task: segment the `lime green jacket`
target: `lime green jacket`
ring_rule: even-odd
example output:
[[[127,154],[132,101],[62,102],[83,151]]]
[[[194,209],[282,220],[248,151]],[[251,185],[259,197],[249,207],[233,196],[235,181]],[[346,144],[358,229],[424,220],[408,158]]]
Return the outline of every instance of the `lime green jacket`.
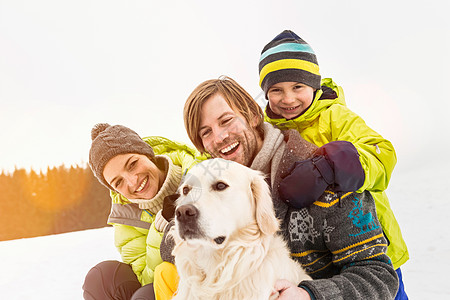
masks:
[[[288,120],[273,113],[268,105],[265,110],[265,121],[281,129],[296,129],[304,139],[320,147],[332,141],[350,141],[356,148],[360,156],[360,161],[365,173],[365,182],[358,192],[366,190],[371,192],[375,200],[378,217],[385,233],[390,243],[387,252],[393,264],[396,269],[408,260],[409,256],[407,248],[385,192],[395,165],[397,161],[396,155],[393,145],[379,134],[367,126],[363,119],[349,109],[346,105],[343,91],[341,87],[336,85],[330,78],[324,78],[322,82],[322,89],[317,91],[313,102],[306,112],[294,119]]]
[[[153,282],[155,267],[162,262],[159,249],[163,233],[157,231],[153,223],[155,215],[147,210],[140,209],[138,205],[130,202],[123,196],[111,190],[112,208],[108,220],[108,224],[113,225],[115,230],[115,245],[120,253],[123,261],[131,266],[141,284],[145,285]],[[202,159],[199,152],[193,147],[161,137],[151,136],[142,139],[153,148],[155,155],[167,155],[175,165],[181,166],[183,174],[198,161]]]

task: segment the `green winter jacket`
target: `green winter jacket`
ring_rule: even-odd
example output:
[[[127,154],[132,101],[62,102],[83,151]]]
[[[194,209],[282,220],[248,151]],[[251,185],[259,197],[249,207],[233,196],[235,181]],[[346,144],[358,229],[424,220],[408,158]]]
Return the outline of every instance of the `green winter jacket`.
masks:
[[[360,161],[365,173],[365,180],[363,186],[356,192],[370,191],[375,200],[378,217],[384,232],[390,243],[387,252],[392,261],[395,270],[409,259],[409,254],[401,233],[399,225],[396,220],[385,192],[395,165],[397,161],[395,150],[391,143],[366,125],[363,119],[349,109],[346,105],[343,90],[329,78],[324,78],[322,82],[322,89],[317,91],[313,102],[306,112],[294,119],[288,120],[272,112],[268,105],[265,110],[265,121],[281,129],[296,129],[304,139],[320,147],[332,141],[350,141],[356,148],[360,156]]]
[[[159,249],[163,233],[157,231],[153,223],[156,213],[152,213],[148,210],[140,209],[138,204],[129,202],[125,197],[111,190],[110,195],[112,199],[112,208],[108,220],[108,224],[113,225],[115,230],[115,245],[120,253],[123,261],[131,266],[141,284],[145,285],[153,282],[155,267],[162,262]],[[153,136],[142,139],[153,148],[155,155],[165,155],[171,160],[173,164],[181,167],[183,174],[197,162],[204,159],[196,149],[187,145],[177,142],[172,141],[162,137]]]

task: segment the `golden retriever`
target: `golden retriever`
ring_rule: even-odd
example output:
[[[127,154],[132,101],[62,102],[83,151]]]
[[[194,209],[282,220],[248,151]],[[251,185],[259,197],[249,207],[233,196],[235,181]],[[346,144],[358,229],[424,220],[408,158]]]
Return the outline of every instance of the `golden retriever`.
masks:
[[[175,262],[180,278],[179,287],[174,299],[231,299],[270,299],[276,279],[286,279],[297,285],[303,280],[310,279],[298,263],[291,259],[285,241],[275,233],[279,230],[279,223],[275,216],[269,188],[262,174],[237,163],[221,159],[210,159],[196,165],[187,175],[177,191],[180,195],[176,203],[175,223],[172,232],[175,242],[174,250]]]

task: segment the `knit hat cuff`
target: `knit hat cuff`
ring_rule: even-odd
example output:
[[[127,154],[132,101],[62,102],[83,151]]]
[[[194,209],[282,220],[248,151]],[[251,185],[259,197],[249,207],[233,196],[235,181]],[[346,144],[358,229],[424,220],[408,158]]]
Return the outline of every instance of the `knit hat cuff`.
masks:
[[[267,100],[267,94],[270,87],[277,83],[284,82],[296,82],[304,84],[309,86],[315,89],[320,89],[321,85],[321,76],[316,74],[311,73],[307,71],[298,69],[284,69],[280,70],[274,71],[264,77],[261,83],[261,87],[263,90]]]

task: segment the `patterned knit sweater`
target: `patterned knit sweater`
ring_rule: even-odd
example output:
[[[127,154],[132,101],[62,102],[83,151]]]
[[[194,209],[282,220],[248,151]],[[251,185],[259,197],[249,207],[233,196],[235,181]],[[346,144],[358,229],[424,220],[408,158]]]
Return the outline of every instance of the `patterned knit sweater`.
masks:
[[[293,258],[300,262],[314,280],[301,282],[300,286],[308,290],[317,299],[394,299],[398,286],[398,278],[386,253],[387,243],[376,215],[374,200],[369,192],[357,193],[335,193],[331,191],[327,191],[313,204],[309,208],[297,209],[287,206],[279,197],[278,188],[280,181],[289,171],[295,161],[303,160],[311,156],[314,149],[309,143],[303,140],[296,130],[282,132],[270,126],[265,126],[264,143],[262,149],[251,166],[271,175],[272,196],[277,216],[282,220],[281,233],[287,242]],[[274,143],[274,139],[279,141],[282,136],[282,142]]]

